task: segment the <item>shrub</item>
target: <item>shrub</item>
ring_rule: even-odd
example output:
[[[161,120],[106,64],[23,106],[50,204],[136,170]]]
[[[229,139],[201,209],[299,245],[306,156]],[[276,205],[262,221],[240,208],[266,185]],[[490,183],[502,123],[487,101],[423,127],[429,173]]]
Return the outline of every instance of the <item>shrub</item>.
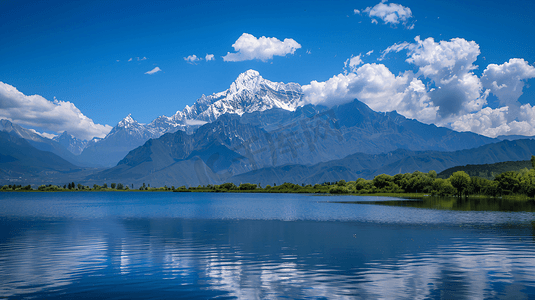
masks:
[[[329,193],[334,194],[348,194],[349,192],[348,188],[344,186],[335,185],[329,189]]]

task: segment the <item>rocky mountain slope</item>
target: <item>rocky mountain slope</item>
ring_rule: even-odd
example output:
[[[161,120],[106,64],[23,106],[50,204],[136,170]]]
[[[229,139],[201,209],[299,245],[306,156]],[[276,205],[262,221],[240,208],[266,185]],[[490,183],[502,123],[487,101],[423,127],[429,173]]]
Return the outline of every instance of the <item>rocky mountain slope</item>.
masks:
[[[20,184],[27,183],[28,179],[34,178],[40,181],[39,177],[55,176],[60,173],[68,173],[81,169],[51,152],[38,150],[29,143],[26,139],[13,135],[6,131],[0,131],[0,179],[3,184]]]
[[[227,90],[207,96],[203,95],[191,106],[187,106],[181,111],[170,117],[160,116],[148,124],[140,124],[129,115],[115,126],[105,138],[87,146],[83,151],[79,160],[86,165],[114,166],[131,150],[141,145],[146,141],[152,138],[157,138],[166,133],[172,133],[178,131],[183,131],[191,134],[202,125],[214,121],[222,115],[227,114],[243,115],[245,113],[260,112],[274,108],[279,108],[284,110],[293,111],[297,108],[302,95],[300,84],[292,83],[287,84],[272,82],[263,78],[257,71],[249,70],[239,75]]]
[[[264,168],[276,167],[289,164],[310,165],[340,159],[357,152],[375,155],[395,150],[400,148],[412,151],[432,150],[449,151],[472,148],[495,142],[495,140],[471,133],[461,133],[408,119],[396,113],[376,113],[362,102],[356,101],[329,109],[325,107],[308,105],[292,111],[281,109],[274,109],[241,115],[231,114],[222,115],[216,120],[199,128],[194,134],[189,135],[181,131],[166,134],[159,138],[150,140],[140,147],[130,152],[117,166],[92,177],[93,180],[108,180],[113,178],[126,184],[139,184],[143,182],[159,185],[193,185],[223,182],[236,175]]]
[[[471,149],[447,152],[435,151],[412,151],[401,149],[388,153],[373,155],[362,153],[355,153],[342,159],[311,165],[287,165],[276,167],[263,168],[234,176],[226,181],[238,184],[245,182],[280,185],[285,182],[312,184],[327,182],[333,182],[343,179],[348,181],[360,178],[370,179],[381,174],[395,175],[401,173],[411,173],[415,171],[428,172],[432,170],[439,172],[455,166],[462,166],[470,164],[490,164],[507,161],[523,161],[535,154],[535,140],[525,139],[527,140],[504,141]],[[481,176],[481,174],[470,174],[474,176]],[[463,169],[462,167],[458,167],[454,169]]]
[[[42,136],[38,134],[31,130],[22,127],[7,120],[0,120],[0,132],[2,131],[7,133],[13,136],[24,139],[31,145],[37,149],[43,151],[48,151],[57,155],[73,164],[78,165],[80,164],[76,156],[63,145],[59,142]]]

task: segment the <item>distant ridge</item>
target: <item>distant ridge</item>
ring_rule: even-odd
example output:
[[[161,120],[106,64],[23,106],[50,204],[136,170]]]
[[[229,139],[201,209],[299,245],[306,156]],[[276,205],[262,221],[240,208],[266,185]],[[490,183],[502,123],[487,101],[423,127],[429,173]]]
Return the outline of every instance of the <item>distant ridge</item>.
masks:
[[[440,172],[448,168],[448,172],[442,172],[441,176],[446,178],[455,170],[464,170],[463,166],[452,168],[460,165],[494,163],[516,160],[520,166],[524,165],[525,160],[535,154],[535,140],[526,140],[504,141],[471,149],[448,152],[430,151],[416,151],[400,150],[378,155],[367,155],[360,152],[339,160],[335,160],[310,166],[296,165],[289,165],[259,169],[232,177],[229,181],[238,184],[244,182],[259,182],[265,184],[280,184],[286,182],[311,184],[337,181],[341,179],[348,180],[355,180],[359,178],[371,179],[376,176],[382,174],[394,175],[401,173],[411,173],[415,171],[428,172],[432,170]],[[475,177],[481,174],[468,174]],[[509,165],[516,165],[512,161]]]
[[[448,178],[455,172],[459,171],[463,171],[472,177],[476,176],[479,177],[491,180],[493,180],[495,176],[508,171],[519,171],[523,169],[531,169],[532,165],[530,160],[524,160],[520,161],[508,161],[491,164],[470,164],[462,166],[456,166],[445,170],[439,173],[438,176],[440,178]]]
[[[13,184],[26,183],[30,177],[34,177],[36,182],[40,181],[39,177],[48,176],[53,176],[59,173],[66,173],[81,169],[49,151],[42,151],[35,148],[25,139],[12,135],[4,131],[0,131],[0,179],[4,184],[11,183]]]
[[[150,183],[154,185],[193,185],[218,183],[237,178],[244,173],[251,175],[247,180],[257,183],[265,180],[252,176],[260,169],[272,170],[279,174],[285,174],[287,166],[301,165],[302,173],[308,173],[311,165],[342,159],[359,151],[366,159],[367,169],[372,170],[384,167],[371,160],[394,163],[399,160],[416,155],[416,150],[450,151],[476,147],[497,141],[472,133],[461,133],[408,119],[396,113],[376,113],[359,100],[329,109],[325,107],[309,105],[290,111],[278,108],[239,115],[226,113],[211,123],[206,124],[190,135],[182,131],[168,133],[157,139],[152,139],[129,153],[114,167],[88,178],[93,181],[112,180],[130,184]],[[344,163],[341,167],[348,168],[359,163],[359,158]],[[286,176],[288,182],[298,180],[302,175]]]
[[[80,156],[79,160],[86,164],[110,167],[114,166],[131,150],[144,144],[147,140],[157,138],[166,133],[171,133],[179,131],[184,131],[190,134],[206,123],[216,121],[222,114],[234,114],[240,116],[245,113],[260,112],[275,108],[292,111],[298,107],[302,96],[301,85],[294,83],[278,83],[264,79],[257,71],[248,70],[237,77],[227,90],[207,96],[203,95],[191,106],[187,106],[181,111],[177,111],[172,117],[160,116],[148,124],[141,124],[128,115],[115,126],[106,137],[93,143],[89,143]]]

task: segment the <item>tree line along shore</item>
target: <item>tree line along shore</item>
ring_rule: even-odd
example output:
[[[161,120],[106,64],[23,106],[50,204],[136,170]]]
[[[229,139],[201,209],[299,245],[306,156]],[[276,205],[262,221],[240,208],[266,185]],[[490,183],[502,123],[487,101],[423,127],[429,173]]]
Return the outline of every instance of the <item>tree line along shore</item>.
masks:
[[[200,185],[196,187],[188,187],[184,186],[178,187],[151,187],[145,183],[137,188],[119,183],[115,183],[99,185],[95,184],[91,187],[80,184],[70,183],[62,186],[54,185],[42,185],[35,189],[30,186],[14,185],[4,185],[0,191],[139,191],[205,192],[237,192],[272,193],[311,193],[363,195],[378,194],[408,196],[408,195],[455,196],[459,197],[475,195],[493,197],[508,196],[535,197],[535,156],[531,157],[532,169],[525,168],[518,171],[508,171],[498,175],[492,180],[474,176],[470,176],[464,171],[456,171],[447,179],[437,178],[437,174],[434,170],[427,173],[417,171],[412,173],[397,174],[393,176],[384,174],[379,175],[370,180],[360,178],[354,181],[341,180],[336,182],[325,182],[321,184],[302,184],[286,183],[279,185],[267,185],[263,187],[259,184],[249,183],[244,183],[237,185],[233,183],[225,183],[218,185]]]

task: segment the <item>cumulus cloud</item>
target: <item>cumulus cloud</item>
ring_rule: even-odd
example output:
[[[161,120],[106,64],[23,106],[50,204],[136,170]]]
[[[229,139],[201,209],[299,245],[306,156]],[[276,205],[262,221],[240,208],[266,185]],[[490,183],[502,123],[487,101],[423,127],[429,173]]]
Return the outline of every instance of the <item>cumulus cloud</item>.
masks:
[[[413,17],[411,9],[402,5],[393,3],[385,3],[388,1],[384,0],[372,7],[368,7],[361,12],[368,15],[372,19],[372,23],[378,23],[377,19],[381,20],[386,24],[396,25],[401,23],[408,29],[414,29],[414,23],[410,23],[410,19]],[[355,10],[355,12],[359,10]]]
[[[25,95],[12,86],[6,83],[0,82],[0,119],[7,119],[17,124],[35,128],[41,128],[47,131],[61,132],[66,131],[80,139],[90,139],[94,137],[103,137],[113,128],[108,125],[95,124],[93,120],[82,114],[80,110],[71,102],[58,100],[50,101],[39,95],[33,95],[29,96]]]
[[[184,60],[190,64],[195,64],[199,61],[203,59],[201,58],[199,58],[195,55],[190,55],[186,57],[184,57]]]
[[[144,73],[145,74],[151,75],[156,73],[162,71],[159,67],[155,67],[155,68],[151,70]]]
[[[479,66],[473,65],[480,53],[479,44],[458,37],[447,41],[436,41],[432,38],[421,40],[418,36],[412,43],[404,42],[395,44],[382,51],[382,59],[388,54],[406,51],[406,61],[416,67],[416,71],[406,71],[396,76],[383,64],[362,64],[361,55],[349,58],[344,65],[344,72],[324,82],[313,81],[308,85],[303,86],[304,97],[302,102],[330,106],[346,103],[356,98],[370,106],[373,110],[385,112],[394,110],[409,118],[413,118],[425,123],[433,123],[439,126],[445,126],[460,131],[471,131],[491,137],[514,134],[523,135],[535,135],[535,108],[529,104],[521,105],[518,100],[528,79],[535,78],[535,67],[524,60],[515,58],[501,65],[489,64],[480,78],[473,71]],[[488,107],[487,98],[492,93],[499,99],[501,106],[495,109]]]
[[[269,38],[264,36],[257,38],[252,35],[244,32],[232,46],[237,53],[232,53],[228,52],[223,58],[224,61],[242,61],[258,59],[264,62],[274,57],[272,56],[284,56],[288,54],[292,54],[302,46],[294,40],[289,38],[287,38],[282,41],[274,37]]]
[[[458,131],[472,131],[486,136],[493,137],[501,135],[522,135],[531,136],[535,135],[535,108],[528,104],[519,106],[515,115],[508,106],[492,109],[489,107],[484,108],[480,111],[471,114],[467,114],[459,118],[460,119],[452,124],[452,128]],[[513,113],[514,119],[510,118]]]
[[[353,55],[345,61],[344,65],[345,71],[346,69],[345,74],[347,74],[348,70],[348,68],[351,72],[355,72],[356,69],[358,65],[362,64],[363,62],[361,58],[361,54],[357,55],[359,56],[353,56]]]
[[[525,81],[532,78],[535,78],[535,68],[527,63],[524,59],[514,58],[501,65],[493,64],[489,64],[483,73],[481,79],[484,87],[490,89],[493,94],[496,95],[502,105],[514,105],[517,103],[517,99],[522,95]]]
[[[215,54],[206,54],[205,59],[207,61],[215,60],[214,55]]]
[[[405,46],[408,50],[408,57],[406,61],[419,67],[418,71],[418,75],[431,79],[434,85],[434,89],[430,91],[430,96],[435,106],[439,107],[438,112],[440,118],[439,122],[448,122],[448,118],[479,110],[486,104],[486,99],[487,93],[483,93],[483,88],[480,79],[471,71],[477,68],[473,63],[477,60],[477,56],[480,54],[479,45],[473,41],[469,41],[459,38],[455,38],[448,41],[435,42],[433,38],[429,38],[422,40],[418,37],[415,38],[416,43],[411,45]]]
[[[414,76],[412,72],[408,71],[398,76],[394,75],[384,64],[364,64],[353,72],[348,74],[340,74],[335,76],[324,82],[313,81],[308,85],[302,87],[305,95],[303,99],[304,104],[315,104],[324,105],[329,107],[345,103],[356,98],[365,103],[371,108],[376,111],[391,111],[395,110],[411,118],[417,118],[429,121],[433,119],[437,109],[432,106],[426,94],[426,89],[424,84]]]

